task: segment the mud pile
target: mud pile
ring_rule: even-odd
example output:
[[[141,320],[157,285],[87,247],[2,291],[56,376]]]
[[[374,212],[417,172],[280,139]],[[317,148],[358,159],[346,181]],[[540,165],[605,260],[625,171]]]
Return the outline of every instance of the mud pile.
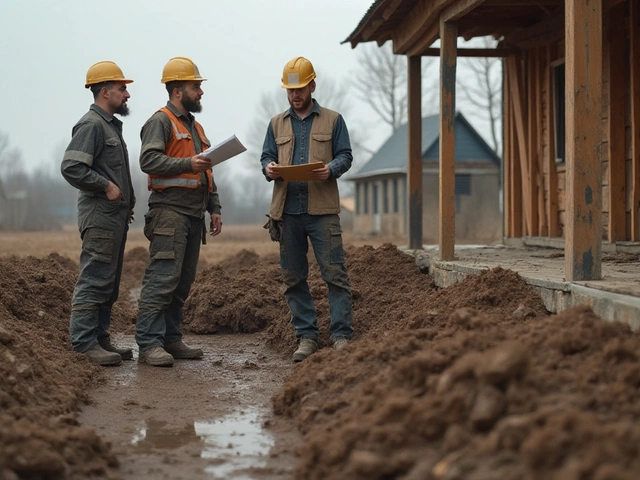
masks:
[[[389,244],[378,247],[347,248],[347,266],[352,282],[355,338],[340,354],[329,348],[329,312],[326,287],[315,263],[311,263],[309,284],[318,309],[321,350],[297,366],[273,401],[275,414],[294,420],[304,437],[294,478],[319,479],[566,479],[627,480],[640,478],[640,387],[640,337],[625,324],[603,322],[587,308],[577,308],[556,316],[548,316],[539,297],[516,273],[497,268],[444,289],[437,288],[429,276],[420,273],[412,258]],[[67,334],[71,297],[78,267],[72,262],[51,254],[48,258],[0,259],[0,478],[110,478],[117,461],[106,444],[94,432],[80,427],[74,419],[103,372],[71,351]],[[248,250],[200,270],[185,308],[185,330],[195,333],[236,333],[263,330],[271,347],[289,357],[296,343],[284,297],[277,257],[260,257]],[[127,288],[138,288],[147,260],[146,250],[136,248],[126,255],[121,298],[114,310],[112,332],[130,332],[135,307],[125,301]]]
[[[105,475],[117,462],[108,445],[91,430],[79,426],[75,415],[83,403],[89,401],[88,390],[100,379],[101,370],[87,362],[85,358],[71,350],[68,335],[68,325],[71,306],[71,296],[77,275],[77,265],[65,258],[52,254],[46,258],[0,259],[0,359],[0,479],[27,478],[56,478],[85,479],[92,475]],[[131,314],[126,305],[118,305],[114,311],[114,317],[122,324]]]
[[[359,335],[340,354],[326,347],[299,365],[273,400],[275,414],[293,417],[305,438],[294,477],[313,479],[584,479],[630,479],[640,477],[640,427],[636,420],[640,412],[640,337],[625,324],[603,322],[586,306],[548,317],[538,296],[515,273],[497,268],[444,289],[435,289],[410,261],[397,258],[389,245],[378,249],[359,249],[348,257],[354,292],[354,319]],[[285,341],[276,337],[275,344]]]

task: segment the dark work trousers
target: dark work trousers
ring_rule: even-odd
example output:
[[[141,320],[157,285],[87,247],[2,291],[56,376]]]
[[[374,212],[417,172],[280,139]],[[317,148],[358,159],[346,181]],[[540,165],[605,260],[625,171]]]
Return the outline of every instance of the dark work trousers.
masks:
[[[73,349],[79,352],[85,352],[98,342],[103,343],[108,342],[112,307],[118,297],[130,211],[121,205],[108,202],[97,202],[91,214],[91,227],[87,228],[81,233],[82,241],[78,279],[75,286],[72,299],[72,309],[69,330]]]
[[[183,307],[195,278],[203,232],[204,219],[181,214],[167,208],[157,207],[150,210],[145,217],[145,235],[150,241],[150,260],[145,271],[138,307],[138,315],[136,325],[136,340],[141,351],[154,346],[164,346],[178,341],[182,339],[181,326]]]

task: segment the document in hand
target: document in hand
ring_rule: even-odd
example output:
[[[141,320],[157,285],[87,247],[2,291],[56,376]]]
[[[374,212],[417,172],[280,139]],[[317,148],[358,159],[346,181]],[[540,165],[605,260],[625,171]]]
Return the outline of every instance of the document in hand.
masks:
[[[287,166],[279,166],[275,167],[277,171],[285,181],[311,181],[309,174],[312,170],[320,168],[325,165],[321,162],[314,162],[312,163]]]
[[[219,164],[247,150],[245,146],[239,141],[235,134],[220,143],[209,148],[202,152],[203,155],[209,158],[212,162],[212,166]]]

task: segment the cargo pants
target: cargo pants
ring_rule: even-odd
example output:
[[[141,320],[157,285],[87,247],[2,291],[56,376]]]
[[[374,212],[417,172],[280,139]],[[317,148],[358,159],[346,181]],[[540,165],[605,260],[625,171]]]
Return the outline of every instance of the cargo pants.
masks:
[[[90,221],[80,220],[89,226],[81,231],[82,247],[79,264],[79,275],[72,295],[72,309],[69,329],[72,346],[75,351],[85,352],[97,343],[106,343],[109,339],[112,307],[118,298],[130,212],[129,208],[119,204],[103,201],[94,204]]]
[[[136,341],[141,351],[154,346],[162,346],[176,342],[182,339],[181,326],[184,304],[195,279],[204,225],[204,219],[181,214],[168,208],[154,207],[146,214],[144,231],[145,235],[150,241],[150,259],[145,271],[138,307],[138,315],[136,323]]]

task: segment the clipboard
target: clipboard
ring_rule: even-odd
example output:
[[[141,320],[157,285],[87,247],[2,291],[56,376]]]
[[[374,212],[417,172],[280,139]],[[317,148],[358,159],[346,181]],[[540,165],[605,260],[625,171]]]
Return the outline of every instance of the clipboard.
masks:
[[[283,180],[291,182],[292,181],[314,181],[309,177],[308,173],[315,169],[321,168],[325,165],[321,162],[314,162],[312,163],[287,166],[279,166],[275,167],[278,173],[279,173]]]

